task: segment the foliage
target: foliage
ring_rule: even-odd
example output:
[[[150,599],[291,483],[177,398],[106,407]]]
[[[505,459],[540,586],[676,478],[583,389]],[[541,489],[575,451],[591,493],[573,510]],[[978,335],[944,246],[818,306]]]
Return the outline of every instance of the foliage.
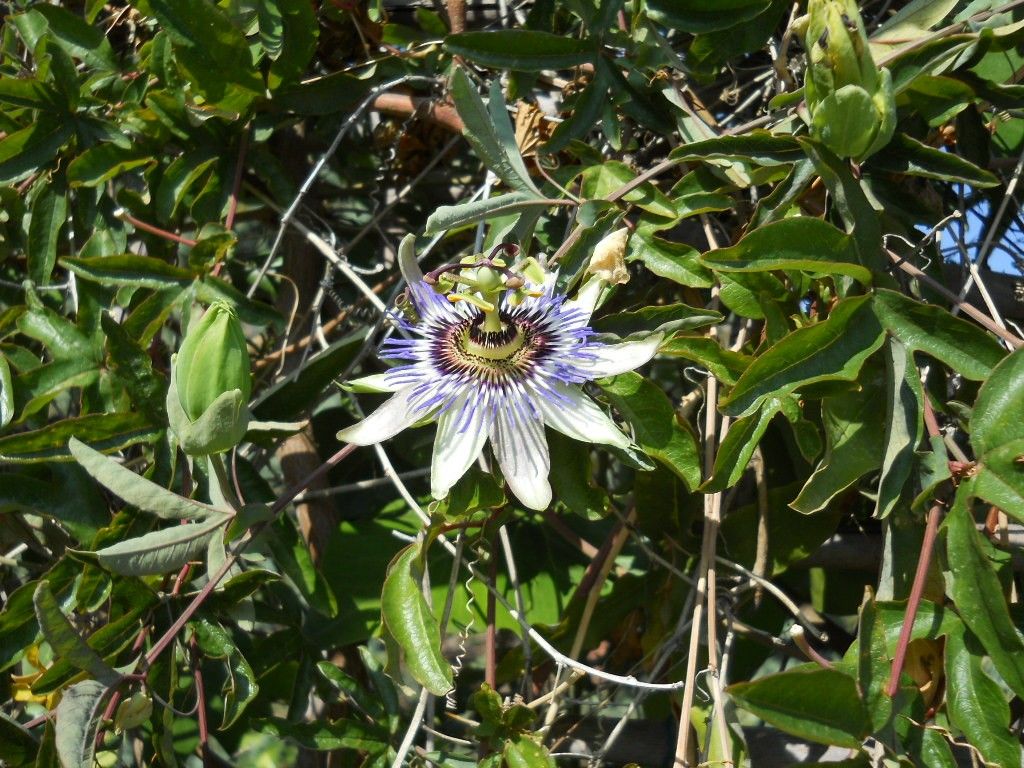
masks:
[[[563,735],[593,717],[637,717],[682,727],[679,760],[749,762],[749,729],[848,749],[854,766],[880,747],[886,765],[950,766],[968,751],[990,766],[1019,765],[1024,672],[1016,557],[1024,521],[1024,356],[1011,302],[974,301],[963,280],[998,281],[983,265],[997,247],[1020,269],[1018,183],[1024,141],[1021,7],[992,0],[812,1],[808,20],[776,0],[573,0],[509,4],[504,18],[463,3],[153,0],[51,4],[16,0],[0,33],[0,569],[0,761],[13,766],[231,763],[286,764],[335,752],[340,765],[387,766],[410,755],[443,765],[552,766]],[[577,292],[597,244],[626,226],[629,281],[606,292],[591,325],[604,340],[664,338],[658,358],[641,371],[602,380],[587,390],[635,441],[628,449],[593,446],[549,432],[555,502],[542,514],[521,507],[496,474],[473,468],[440,503],[430,500],[431,429],[409,431],[376,452],[337,445],[334,434],[380,403],[378,348],[395,312],[409,312],[397,268],[404,236],[431,269],[509,243],[558,270],[557,290]],[[171,358],[211,304],[233,324],[219,342],[251,358],[253,382],[203,361],[203,406],[185,418]],[[613,723],[602,718],[588,748],[611,756]],[[461,717],[446,718],[425,703],[435,695]],[[658,746],[642,745],[631,760],[657,762]],[[565,662],[591,668],[566,680]]]

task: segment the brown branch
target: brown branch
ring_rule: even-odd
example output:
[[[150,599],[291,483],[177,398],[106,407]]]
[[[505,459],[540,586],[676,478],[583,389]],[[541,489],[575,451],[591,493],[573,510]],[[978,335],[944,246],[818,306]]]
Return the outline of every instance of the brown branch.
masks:
[[[449,105],[439,103],[435,100],[423,97],[414,97],[407,94],[395,93],[382,93],[373,100],[372,108],[382,113],[405,117],[409,117],[415,114],[423,116],[427,121],[460,134],[464,132],[464,125],[455,108]]]

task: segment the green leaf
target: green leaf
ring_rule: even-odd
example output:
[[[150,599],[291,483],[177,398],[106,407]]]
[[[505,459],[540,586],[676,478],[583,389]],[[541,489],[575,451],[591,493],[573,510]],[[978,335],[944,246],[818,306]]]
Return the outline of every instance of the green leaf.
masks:
[[[735,417],[745,416],[755,411],[767,397],[791,393],[808,384],[833,380],[855,380],[865,360],[882,345],[885,337],[882,329],[871,310],[870,297],[850,297],[838,303],[826,320],[794,331],[756,358],[743,374],[720,405],[722,412]]]
[[[952,120],[974,102],[982,100],[972,87],[960,79],[949,77],[921,74],[908,83],[901,91],[901,100],[909,101],[910,110],[916,112],[919,118],[932,127],[938,127]],[[985,174],[981,169],[970,165],[976,173]],[[995,180],[993,175],[989,180]]]
[[[35,764],[36,756],[40,749],[40,745],[32,735],[30,731],[4,712],[0,712],[0,759],[13,768],[18,768]]]
[[[74,465],[60,465],[51,467],[51,477],[46,480],[8,470],[0,475],[0,513],[12,510],[21,510],[59,521],[80,542],[91,541],[99,529],[109,524],[110,517],[105,500],[94,485],[92,479]],[[54,487],[61,487],[62,493],[54,493]]]
[[[605,59],[597,59],[594,76],[572,104],[574,112],[556,127],[550,138],[541,149],[544,153],[553,154],[560,152],[566,148],[572,140],[583,138],[592,130],[600,119],[607,105],[607,97],[611,79],[608,75]]]
[[[506,768],[556,768],[556,762],[545,747],[528,734],[523,733],[505,742],[503,753]]]
[[[154,158],[145,149],[136,147],[123,147],[110,143],[106,143],[87,149],[72,160],[68,167],[67,179],[72,187],[84,186],[89,187],[96,187],[129,170],[155,162]]]
[[[91,448],[72,436],[68,447],[75,459],[98,482],[127,503],[149,512],[163,519],[176,520],[203,520],[210,517],[221,517],[231,512],[180,496],[133,472],[111,458]]]
[[[67,215],[67,196],[57,183],[50,183],[32,203],[26,248],[26,253],[28,260],[28,276],[35,284],[44,285],[48,283],[55,264],[58,245]]]
[[[450,230],[473,222],[495,218],[537,207],[549,207],[551,202],[532,193],[520,192],[513,192],[453,206],[439,206],[427,219],[424,232],[428,234]]]
[[[453,682],[451,666],[446,662],[441,652],[441,640],[439,626],[423,595],[417,562],[420,554],[420,544],[413,544],[400,551],[389,566],[382,593],[382,619],[401,651],[402,660],[414,679],[435,695],[443,696],[452,688]]]
[[[953,316],[941,307],[921,303],[894,291],[879,289],[874,294],[872,305],[875,315],[884,328],[912,351],[921,351],[939,360],[968,379],[982,381],[989,377],[993,368],[1005,357],[1005,351],[991,336],[974,324]]]
[[[6,355],[0,350],[0,431],[12,422],[15,412],[15,406],[13,384],[10,367]]]
[[[961,617],[969,629],[978,639],[1006,684],[1020,697],[1024,697],[1024,642],[1010,615],[1000,581],[986,552],[969,509],[969,486],[961,486],[946,522],[947,546],[947,561],[953,577],[951,595]]]
[[[626,339],[634,334],[644,336],[657,332],[668,334],[679,331],[690,330],[715,325],[723,321],[722,315],[711,310],[699,309],[680,303],[676,304],[644,307],[637,310],[606,315],[592,322],[591,327],[600,333],[610,333]]]
[[[725,690],[736,704],[785,732],[811,741],[858,749],[869,733],[869,723],[864,704],[858,693],[857,684],[853,677],[837,669],[828,669],[813,665],[803,665],[780,673],[766,676],[756,680],[730,686]]]
[[[364,333],[354,333],[337,340],[326,349],[309,359],[305,364],[264,391],[252,407],[254,418],[266,421],[286,420],[298,415],[317,402],[327,387],[347,369],[361,349],[366,337]]]
[[[807,138],[798,138],[799,144],[810,159],[833,199],[845,226],[846,232],[853,237],[858,250],[860,263],[872,270],[877,283],[888,266],[882,256],[882,230],[878,214],[871,204],[858,179],[854,178],[847,163],[839,158],[824,146]]]
[[[338,602],[329,582],[313,560],[308,543],[298,535],[293,522],[280,518],[272,527],[273,535],[268,537],[267,541],[278,567],[291,583],[300,596],[314,611],[328,618],[334,618],[338,613]]]
[[[269,718],[256,721],[254,725],[265,733],[280,739],[289,739],[307,749],[320,751],[349,750],[361,750],[372,754],[385,753],[389,746],[388,734],[378,725],[367,725],[355,720],[345,719],[330,721],[325,720],[314,723],[293,723],[281,718]]]
[[[17,318],[17,327],[22,333],[46,346],[55,359],[68,360],[96,360],[97,356],[94,352],[94,342],[72,323],[54,311],[45,306],[34,306]]]
[[[704,0],[647,0],[646,6],[648,14],[652,20],[665,26],[692,33],[703,33],[726,29],[753,18],[766,10],[769,5],[769,0],[721,0],[712,6]]]
[[[52,648],[56,657],[68,662],[107,686],[113,685],[121,678],[80,636],[62,612],[46,581],[39,581],[33,596],[33,603],[36,616],[43,635]]]
[[[804,514],[809,514],[823,510],[835,496],[848,488],[865,474],[877,468],[882,460],[884,428],[882,422],[884,411],[878,406],[881,395],[878,387],[866,387],[863,392],[825,399],[822,403],[822,417],[827,441],[825,453],[819,464],[791,505],[796,510]]]
[[[776,136],[762,130],[755,130],[743,135],[718,137],[680,146],[670,152],[669,159],[679,162],[723,160],[744,161],[767,167],[792,164],[801,160],[803,156],[800,146],[795,139],[785,136]]]
[[[60,260],[61,264],[72,271],[79,277],[106,285],[141,287],[159,289],[174,286],[184,287],[192,283],[193,277],[189,271],[170,264],[158,258],[127,253],[111,256],[84,258],[65,258]]]
[[[968,184],[980,188],[998,186],[1000,182],[994,174],[950,152],[940,150],[922,143],[900,132],[885,149],[871,158],[870,164],[872,168],[894,173],[936,179],[948,182]]]
[[[145,595],[146,602],[98,629],[87,640],[89,648],[100,657],[112,656],[128,647],[138,635],[140,627],[140,618],[158,599],[154,591],[143,588],[137,591]],[[39,695],[48,694],[61,688],[79,674],[78,669],[73,666],[69,657],[64,656],[59,658],[37,679],[32,684],[32,693]]]
[[[980,389],[970,420],[971,443],[979,466],[973,487],[977,494],[1020,520],[1024,520],[1024,457],[1024,420],[1020,416],[1024,411],[1024,349],[1018,349],[998,364]]]
[[[574,513],[588,520],[601,519],[608,514],[610,505],[608,493],[592,481],[591,446],[569,438],[552,430],[547,430],[547,439],[551,455],[559,458],[551,464],[550,479],[556,498]]]
[[[697,439],[688,422],[677,419],[672,403],[658,386],[636,373],[629,372],[601,381],[599,385],[608,395],[613,404],[633,426],[636,443],[646,452],[662,463],[682,480],[690,490],[695,489],[701,482],[701,464]]]
[[[178,64],[189,76],[192,85],[211,102],[222,102],[236,108],[244,106],[264,90],[262,80],[253,64],[247,41],[240,31],[234,27],[228,14],[216,5],[202,0],[139,0],[137,6],[142,13],[156,18],[174,45]]]
[[[206,657],[224,660],[227,668],[227,676],[222,693],[224,702],[222,723],[219,729],[224,730],[232,726],[258,694],[259,688],[252,667],[239,650],[228,632],[222,626],[204,618],[192,623],[199,648]]]
[[[89,356],[54,361],[32,369],[19,378],[20,389],[16,393],[16,406],[20,404],[22,421],[43,408],[52,400],[67,390],[76,387],[84,388],[94,383],[99,378],[99,365]]]
[[[871,284],[871,272],[861,264],[852,238],[825,221],[811,217],[802,216],[784,219],[759,227],[741,239],[736,245],[707,252],[701,258],[701,262],[713,270],[728,272],[756,272],[780,270],[801,270],[815,275],[832,274],[849,275],[865,285]]]
[[[602,163],[589,166],[582,173],[581,197],[594,201],[605,200],[625,185],[633,181],[637,175],[627,164],[616,160],[608,160]],[[673,219],[677,218],[677,211],[671,200],[651,182],[644,182],[623,196],[622,200],[630,203],[657,216]]]
[[[595,42],[541,31],[520,29],[490,31],[473,31],[449,35],[445,40],[445,48],[454,55],[458,55],[487,67],[534,72],[550,69],[565,69],[593,62],[597,54]]]
[[[65,52],[95,69],[109,71],[117,69],[116,56],[102,29],[89,25],[78,16],[62,7],[51,5],[36,5],[29,13],[41,15],[45,19],[52,38]]]
[[[986,763],[995,766],[1015,766],[1021,764],[1021,748],[1016,736],[1010,729],[1010,711],[1001,688],[984,670],[981,653],[977,646],[977,641],[966,627],[961,626],[947,636],[945,651],[945,663],[948,716],[952,724],[964,733],[971,745],[979,750]]]
[[[218,535],[230,518],[226,516],[209,517],[203,522],[182,524],[151,532],[142,536],[125,540],[99,550],[95,554],[105,568],[117,574],[128,576],[142,576],[166,573],[179,568],[202,553],[213,536]]]
[[[166,168],[155,190],[153,202],[158,219],[166,224],[170,222],[184,197],[205,172],[219,159],[215,152],[208,149],[199,149],[184,153],[172,161]]]
[[[697,288],[708,287],[714,283],[712,274],[700,261],[699,252],[691,246],[662,239],[656,236],[653,229],[649,227],[639,227],[629,240],[629,261],[640,261],[651,273],[683,285]]]
[[[8,184],[15,183],[47,167],[74,132],[72,124],[68,121],[62,121],[55,125],[49,120],[44,121],[40,120],[32,123],[27,127],[9,134],[0,141],[0,184]]]
[[[0,459],[15,463],[31,463],[53,461],[71,461],[72,457],[67,447],[70,438],[75,437],[103,451],[116,451],[139,443],[152,441],[160,430],[139,413],[111,413],[107,414],[93,414],[56,421],[36,430],[11,435],[0,438]]]
[[[165,420],[164,401],[166,382],[164,378],[156,373],[153,368],[153,361],[148,352],[137,340],[130,335],[126,327],[118,323],[107,311],[100,314],[101,327],[106,337],[107,365],[116,378],[123,384],[136,408],[147,416],[156,424]]]
[[[85,680],[71,686],[65,691],[56,709],[56,747],[62,768],[92,768],[96,737],[100,722],[104,701],[110,691],[108,687],[95,680]]]
[[[728,385],[733,385],[754,359],[749,355],[723,348],[720,343],[711,338],[702,336],[676,336],[663,344],[659,350],[660,354],[677,357],[694,362],[706,369],[720,381]]]
[[[464,123],[464,135],[484,164],[515,191],[541,196],[531,179],[515,142],[510,120],[499,89],[492,89],[489,103],[486,107],[463,68],[457,67],[453,73],[451,83],[451,94],[457,110]]]
[[[258,5],[261,41],[271,57],[272,61],[268,83],[272,91],[283,85],[296,81],[305,73],[316,50],[319,28],[314,6],[304,0],[263,0]]]
[[[890,339],[884,350],[886,366],[886,402],[884,450],[875,516],[881,518],[888,516],[897,504],[913,468],[916,450],[923,436],[923,393],[917,368],[909,350],[896,339]]]
[[[701,486],[700,490],[706,493],[718,492],[735,485],[743,475],[754,452],[775,415],[781,411],[782,405],[781,401],[775,398],[768,398],[758,412],[739,419],[732,423],[716,454],[712,477]]]

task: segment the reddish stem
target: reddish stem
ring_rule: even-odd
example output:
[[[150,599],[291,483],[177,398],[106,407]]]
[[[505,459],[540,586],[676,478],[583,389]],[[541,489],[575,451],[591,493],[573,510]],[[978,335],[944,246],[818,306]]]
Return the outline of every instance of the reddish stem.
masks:
[[[886,694],[892,698],[898,690],[900,677],[905,660],[907,649],[926,581],[939,525],[942,515],[942,504],[936,502],[929,510],[925,531],[914,579],[892,665],[891,675],[886,688]]]
[[[207,717],[204,682],[201,666],[201,658],[194,632],[189,642],[195,689],[196,687],[199,740],[202,761],[204,766],[208,765],[209,749],[209,733]]]
[[[237,211],[240,188],[244,172],[245,162],[249,140],[249,127],[247,124],[241,136],[238,155],[233,182],[231,194],[229,200],[229,207],[225,221],[225,226],[228,231],[233,229],[235,218]]]
[[[149,668],[165,649],[171,644],[178,633],[202,605],[234,564],[244,549],[262,530],[269,523],[264,523],[254,527],[249,537],[243,539],[229,555],[221,566],[213,575],[166,632],[157,641],[143,659],[140,666],[143,671]],[[269,512],[271,519],[286,507],[299,493],[328,472],[332,468],[354,451],[357,446],[350,444],[343,447],[311,474],[290,488],[274,502]]]
[[[192,247],[196,245],[197,241],[176,234],[139,220],[126,211],[122,209],[115,215],[119,218],[131,224],[138,229],[145,231],[171,241]]]

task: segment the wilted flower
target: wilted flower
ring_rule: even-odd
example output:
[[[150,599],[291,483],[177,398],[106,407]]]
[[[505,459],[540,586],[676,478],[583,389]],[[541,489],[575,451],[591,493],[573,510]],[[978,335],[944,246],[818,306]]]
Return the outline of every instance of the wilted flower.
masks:
[[[417,423],[437,421],[431,473],[432,495],[442,499],[477,458],[488,440],[510,490],[527,508],[544,509],[550,504],[550,457],[544,431],[545,425],[578,440],[627,448],[632,442],[581,388],[586,381],[630,371],[651,359],[663,338],[657,334],[644,340],[610,344],[596,342],[588,324],[597,293],[589,287],[576,302],[554,293],[551,280],[531,291],[523,290],[523,276],[506,268],[501,260],[447,267],[423,277],[411,253],[411,238],[403,243],[402,265],[418,321],[400,323],[411,338],[387,340],[382,356],[409,362],[372,379],[379,389],[395,394],[364,420],[338,433],[339,440],[360,445],[376,444]],[[439,273],[459,269],[470,276],[458,275],[455,282],[468,290],[442,295],[433,289]]]
[[[596,246],[588,266],[587,272],[596,276],[607,283],[612,285],[623,284],[629,281],[629,275],[625,261],[625,255],[629,234],[628,228],[623,227],[611,233],[602,239]]]
[[[225,451],[237,444],[246,433],[249,417],[247,404],[251,393],[251,373],[246,341],[241,325],[232,308],[224,302],[213,303],[195,327],[189,329],[178,353],[172,360],[171,381],[167,399],[169,422],[183,449],[191,455],[204,455]]]

